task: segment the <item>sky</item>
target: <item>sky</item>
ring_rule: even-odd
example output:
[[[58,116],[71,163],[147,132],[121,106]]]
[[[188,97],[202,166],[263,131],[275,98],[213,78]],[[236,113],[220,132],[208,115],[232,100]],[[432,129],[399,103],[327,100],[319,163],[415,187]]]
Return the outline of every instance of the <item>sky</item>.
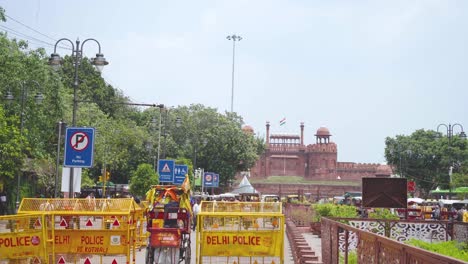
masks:
[[[104,68],[103,76],[106,81],[136,103],[160,103],[170,106],[184,106],[192,104],[202,104],[224,113],[231,110],[233,57],[234,57],[234,111],[243,117],[245,123],[253,127],[257,136],[265,138],[265,124],[269,120],[272,134],[299,134],[301,121],[305,126],[305,144],[315,144],[315,132],[322,126],[328,127],[332,135],[331,140],[338,145],[338,162],[384,163],[385,138],[410,134],[419,129],[436,130],[439,124],[460,124],[468,131],[468,2],[461,0],[324,1],[320,0],[219,0],[215,1],[201,0],[159,1],[81,0],[77,2],[58,0],[0,0],[0,6],[5,8],[8,21],[0,24],[0,30],[8,32],[9,36],[28,40],[31,48],[43,47],[52,54],[54,45],[59,38],[80,39],[95,38],[100,42],[103,54],[110,64]],[[83,49],[85,56],[94,57],[97,50],[95,43],[87,42]],[[234,34],[241,36],[242,40],[235,43],[235,56],[233,56],[233,42],[225,37]],[[58,48],[60,56],[70,55],[71,51]],[[281,126],[279,121],[286,117],[286,124]],[[460,126],[455,126],[454,133],[460,133]]]

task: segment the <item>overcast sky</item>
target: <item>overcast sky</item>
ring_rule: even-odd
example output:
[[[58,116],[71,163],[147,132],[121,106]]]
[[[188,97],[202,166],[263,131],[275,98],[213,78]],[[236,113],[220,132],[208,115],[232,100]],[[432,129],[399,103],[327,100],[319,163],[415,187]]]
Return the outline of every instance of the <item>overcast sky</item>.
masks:
[[[413,1],[408,0],[376,1],[297,1],[261,0],[203,1],[149,1],[86,0],[74,1],[52,0],[0,0],[0,5],[7,10],[8,22],[0,24],[0,30],[9,31],[9,37],[21,33],[28,37],[32,47],[44,47],[51,54],[56,40],[62,38],[77,39],[95,38],[101,43],[102,52],[110,63],[102,73],[106,81],[138,103],[162,103],[169,106],[200,104],[215,108],[221,113],[231,109],[231,93],[233,46],[226,36],[234,34],[242,36],[243,40],[235,44],[234,111],[239,113],[258,135],[265,137],[265,121],[271,121],[271,133],[300,133],[300,122],[305,122],[305,144],[315,143],[314,133],[321,126],[326,126],[332,134],[332,141],[338,145],[338,161],[369,163],[384,163],[384,141],[386,136],[408,135],[418,129],[436,130],[438,124],[461,123],[468,131],[468,1],[435,0]],[[84,47],[85,56],[94,57],[97,47],[89,41]],[[58,49],[62,56],[71,54],[69,50]],[[27,29],[12,18],[43,34]],[[286,124],[279,127],[279,121],[286,117]]]

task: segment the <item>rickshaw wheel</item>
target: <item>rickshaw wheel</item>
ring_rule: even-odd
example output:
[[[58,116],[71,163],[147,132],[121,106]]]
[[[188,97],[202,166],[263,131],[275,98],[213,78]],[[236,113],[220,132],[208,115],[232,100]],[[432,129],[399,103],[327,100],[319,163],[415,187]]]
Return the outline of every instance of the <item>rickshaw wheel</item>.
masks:
[[[185,250],[185,264],[190,264],[191,260],[191,248],[190,239],[187,244],[187,246]]]
[[[145,263],[148,264],[153,264],[154,262],[154,248],[150,247],[152,246],[147,246],[146,253]]]

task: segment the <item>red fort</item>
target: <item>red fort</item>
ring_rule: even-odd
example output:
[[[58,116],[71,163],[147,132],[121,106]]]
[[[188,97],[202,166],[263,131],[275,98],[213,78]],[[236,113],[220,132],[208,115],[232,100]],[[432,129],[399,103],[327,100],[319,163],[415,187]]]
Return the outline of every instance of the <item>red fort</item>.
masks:
[[[334,188],[326,185],[321,187],[313,185],[281,184],[281,187],[278,186],[258,183],[253,185],[261,192],[297,193],[298,188],[309,192],[319,192],[322,187],[322,194],[316,196],[324,196],[327,191],[337,195],[343,194],[343,191],[355,191],[360,190],[360,186],[348,187],[339,184],[336,186],[337,181],[361,183],[362,177],[389,177],[392,173],[391,167],[387,165],[368,163],[343,162],[337,161],[338,148],[336,143],[331,141],[331,134],[328,128],[324,127],[320,127],[315,134],[315,144],[304,145],[304,123],[300,123],[300,134],[270,134],[270,125],[268,121],[266,124],[266,149],[257,162],[251,169],[250,174],[251,179],[257,179],[266,178],[270,176],[299,176],[311,181],[333,181]],[[253,128],[249,126],[243,126],[244,132],[253,134]]]

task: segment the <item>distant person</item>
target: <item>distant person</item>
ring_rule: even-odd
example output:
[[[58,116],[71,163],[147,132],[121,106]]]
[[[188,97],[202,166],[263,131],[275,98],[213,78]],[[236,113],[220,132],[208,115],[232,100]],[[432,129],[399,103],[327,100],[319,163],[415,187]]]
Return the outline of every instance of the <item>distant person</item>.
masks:
[[[457,213],[457,217],[456,220],[461,222],[463,221],[463,217],[465,210],[466,212],[464,205],[463,207],[459,209]]]
[[[456,219],[457,215],[457,211],[455,207],[451,206],[450,210],[449,211],[449,220],[453,220],[452,221]]]
[[[193,221],[192,230],[195,231],[197,224],[197,216],[198,214],[201,210],[200,200],[198,199],[196,203],[194,204],[192,209],[193,213]]]
[[[433,211],[432,214],[432,219],[436,220],[440,220],[441,218],[441,214],[440,207],[438,206],[436,206]]]
[[[87,202],[87,210],[91,211],[95,211],[96,207],[96,202],[94,192],[90,192],[86,198]]]

